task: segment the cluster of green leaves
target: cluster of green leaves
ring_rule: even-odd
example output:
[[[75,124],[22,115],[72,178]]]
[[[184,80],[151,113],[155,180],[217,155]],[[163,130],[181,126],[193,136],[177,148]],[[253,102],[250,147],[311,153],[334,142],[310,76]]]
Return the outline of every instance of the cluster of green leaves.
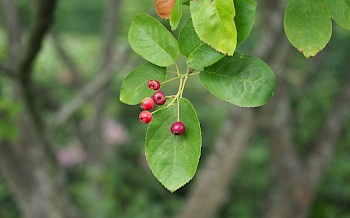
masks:
[[[143,98],[151,96],[153,91],[148,89],[147,81],[155,79],[161,82],[167,81],[170,66],[176,65],[177,71],[177,77],[180,81],[179,86],[179,91],[172,102],[153,112],[153,119],[148,127],[146,138],[146,155],[148,163],[154,175],[169,191],[174,192],[192,179],[195,174],[199,161],[202,143],[200,125],[194,109],[189,100],[182,97],[183,90],[186,80],[194,71],[198,71],[200,80],[203,85],[210,93],[223,100],[242,107],[258,107],[267,103],[273,93],[275,85],[275,77],[270,67],[261,60],[257,58],[235,52],[237,47],[248,37],[254,24],[256,9],[256,2],[252,0],[199,0],[197,1],[177,1],[170,17],[170,25],[172,30],[176,30],[181,20],[183,5],[189,5],[191,17],[182,28],[177,39],[155,18],[146,14],[137,15],[133,20],[129,32],[129,42],[133,50],[149,62],[136,68],[127,76],[122,85],[120,95],[120,100],[125,103],[131,105],[139,104]],[[186,125],[186,131],[184,135],[178,136],[173,135],[170,130],[171,124],[180,120]],[[184,74],[179,72],[176,63],[180,54],[185,56],[188,69]],[[177,102],[177,107],[172,103]]]
[[[286,34],[290,42],[294,46],[307,57],[314,56],[324,48],[330,40],[332,32],[332,19],[340,26],[347,29],[350,29],[350,0],[289,0],[285,13],[284,25]]]
[[[194,176],[199,161],[201,143],[200,128],[197,124],[197,117],[189,101],[182,98],[183,88],[182,79],[186,80],[193,71],[200,71],[199,76],[201,83],[210,93],[223,100],[242,107],[258,107],[267,103],[273,93],[275,85],[275,77],[269,66],[257,58],[237,53],[236,49],[249,35],[255,20],[256,2],[252,0],[199,0],[195,1],[183,0],[177,0],[170,18],[170,25],[172,30],[176,30],[181,20],[183,4],[190,7],[191,18],[187,21],[180,32],[178,40],[156,19],[146,14],[137,15],[132,22],[129,32],[129,42],[133,50],[149,62],[130,73],[122,85],[120,98],[122,102],[133,105],[141,102],[143,98],[151,95],[151,91],[147,89],[146,82],[152,79],[157,79],[163,82],[167,79],[167,67],[175,65],[180,53],[186,57],[186,62],[189,70],[183,74],[177,73],[180,80],[179,91],[175,97],[178,103],[178,109],[169,105],[165,106],[163,111],[154,111],[154,120],[148,128],[146,139],[146,153],[147,159],[153,173],[164,186],[171,191],[175,191],[186,183]],[[350,0],[289,0],[286,9],[284,23],[286,35],[291,43],[308,58],[315,55],[324,48],[330,39],[332,31],[332,18],[342,27],[350,29]],[[184,123],[191,129],[184,136],[178,137],[171,135],[165,125],[184,117],[190,113],[189,123]],[[193,139],[191,134],[198,134]],[[184,107],[179,105],[188,105]]]

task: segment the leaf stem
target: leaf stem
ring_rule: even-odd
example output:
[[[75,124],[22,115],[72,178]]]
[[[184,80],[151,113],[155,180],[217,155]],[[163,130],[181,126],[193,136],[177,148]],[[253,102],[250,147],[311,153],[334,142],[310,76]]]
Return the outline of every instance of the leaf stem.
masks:
[[[178,77],[181,77],[181,75],[177,64],[175,63],[176,70]]]
[[[179,79],[179,87],[177,92],[176,95],[165,96],[168,98],[172,99],[170,103],[167,105],[163,107],[159,108],[151,113],[152,114],[153,114],[164,109],[166,109],[173,105],[176,100],[177,102],[177,120],[180,121],[180,99],[182,98],[185,86],[186,83],[188,78],[191,76],[197,75],[201,72],[195,72],[194,74],[194,69],[187,67],[187,71],[186,74],[181,74],[178,67],[176,63],[175,62],[176,71],[168,71],[166,72],[176,73],[178,76],[165,81],[160,84],[164,84],[174,80]]]
[[[177,121],[180,122],[180,98],[177,98]]]
[[[169,82],[180,78],[178,75],[177,77],[175,77],[160,83],[161,84],[165,84]]]
[[[185,85],[188,78],[188,77],[187,73],[184,77],[184,79],[181,89],[179,98],[180,97],[181,99],[184,91],[184,89]]]
[[[181,91],[183,88],[182,89],[183,85],[182,86],[183,82],[183,75],[181,76],[180,74],[180,81],[179,88],[176,95],[175,95],[170,103],[166,106],[158,109],[152,112],[151,114],[153,114],[161,110],[166,109],[173,105],[174,102],[179,99],[180,95],[181,95]],[[178,113],[179,115],[179,112]]]

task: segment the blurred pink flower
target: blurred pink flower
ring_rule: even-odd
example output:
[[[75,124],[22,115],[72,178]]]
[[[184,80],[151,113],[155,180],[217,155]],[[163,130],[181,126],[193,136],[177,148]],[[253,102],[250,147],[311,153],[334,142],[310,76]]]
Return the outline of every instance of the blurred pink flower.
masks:
[[[128,137],[127,131],[125,129],[121,124],[113,120],[105,120],[103,124],[103,136],[107,146],[119,145],[125,143]]]
[[[61,148],[58,152],[57,150],[56,156],[60,165],[67,168],[76,166],[77,165],[78,165],[84,161],[86,157],[86,154],[82,147],[78,144],[74,144],[62,149]]]

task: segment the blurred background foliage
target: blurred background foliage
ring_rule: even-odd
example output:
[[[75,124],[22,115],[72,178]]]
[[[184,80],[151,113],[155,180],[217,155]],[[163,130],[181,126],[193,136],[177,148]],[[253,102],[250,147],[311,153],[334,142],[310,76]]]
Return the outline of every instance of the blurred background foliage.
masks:
[[[121,126],[120,134],[123,135],[113,151],[107,156],[105,167],[96,173],[88,170],[83,161],[66,169],[69,187],[75,201],[88,218],[106,218],[123,217],[128,218],[169,217],[177,215],[186,202],[186,195],[194,183],[193,181],[177,192],[172,194],[165,190],[150,172],[144,158],[144,141],[146,126],[138,122],[139,108],[125,105],[119,102],[119,88],[123,79],[130,70],[141,64],[141,58],[133,53],[131,61],[126,62],[127,66],[123,66],[123,70],[114,72],[113,84],[109,92],[112,97],[108,100],[107,111],[108,115]],[[304,70],[308,60],[297,54],[293,56],[292,66],[284,73],[288,75],[288,86],[293,90],[291,103],[294,114],[293,119],[296,125],[293,136],[298,143],[298,152],[302,155],[310,150],[309,144],[330,108],[340,83],[349,69],[350,32],[336,28],[330,44],[320,56],[327,54],[327,58],[312,69]],[[253,218],[262,216],[264,209],[276,187],[269,146],[263,130],[253,140],[240,164],[240,168],[226,195],[226,200],[217,217]],[[54,29],[59,32],[63,43],[87,79],[91,79],[97,68],[96,64],[101,44],[101,35],[103,14],[107,1],[86,0],[82,1],[59,0]],[[337,146],[336,152],[317,190],[317,194],[311,209],[310,218],[350,218],[350,131],[349,120],[346,133]],[[192,101],[201,122],[203,137],[203,148],[199,171],[212,149],[217,135],[222,130],[220,125],[228,116],[232,106],[215,98],[206,92],[196,78],[190,80],[184,95]],[[46,41],[35,66],[35,78],[44,87],[49,87],[62,102],[68,100],[74,90],[64,84],[68,69],[58,58],[51,37]],[[153,1],[128,0],[122,1],[121,14],[114,47],[127,47],[127,31],[133,17],[139,13],[154,13]],[[8,187],[0,175],[0,218],[20,218],[19,211]],[[11,85],[7,80],[0,77],[2,96],[0,100],[0,113],[10,113],[12,118],[22,106],[11,100],[10,94],[6,94],[7,87]],[[57,130],[55,145],[58,150],[69,146],[74,140],[71,136],[69,128],[63,127]],[[31,1],[17,0],[24,25],[27,29],[31,18]],[[16,129],[11,128],[11,121],[0,123],[0,139],[6,137],[12,139],[16,136]],[[259,26],[257,24],[250,38],[238,49],[244,52],[252,52]],[[2,22],[0,22],[0,59],[5,56],[7,49],[5,30]],[[99,182],[99,189],[104,197],[97,202],[88,180],[92,177]],[[77,112],[87,117],[91,114],[92,106],[88,104]],[[187,10],[184,17],[189,16]],[[175,90],[171,86],[167,90]],[[50,113],[45,116],[49,119]]]

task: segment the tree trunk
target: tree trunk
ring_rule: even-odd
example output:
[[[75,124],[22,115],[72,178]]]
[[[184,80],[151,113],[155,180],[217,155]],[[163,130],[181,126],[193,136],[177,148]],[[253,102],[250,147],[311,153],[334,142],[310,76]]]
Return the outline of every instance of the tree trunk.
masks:
[[[192,191],[190,194],[187,204],[181,215],[182,218],[209,218],[214,216],[224,200],[225,200],[225,192],[233,176],[238,168],[238,164],[244,153],[248,145],[255,128],[253,126],[254,119],[253,112],[248,109],[237,109],[232,114],[231,119],[223,126],[224,132],[218,140],[215,146],[215,150],[206,162],[206,167],[200,173]]]
[[[63,173],[55,164],[55,160],[50,157],[34,137],[29,124],[22,119],[21,134],[21,138],[18,144],[12,145],[6,142],[2,142],[0,156],[0,168],[8,184],[13,191],[19,207],[24,218],[77,218],[81,217],[69,197],[65,183]]]

